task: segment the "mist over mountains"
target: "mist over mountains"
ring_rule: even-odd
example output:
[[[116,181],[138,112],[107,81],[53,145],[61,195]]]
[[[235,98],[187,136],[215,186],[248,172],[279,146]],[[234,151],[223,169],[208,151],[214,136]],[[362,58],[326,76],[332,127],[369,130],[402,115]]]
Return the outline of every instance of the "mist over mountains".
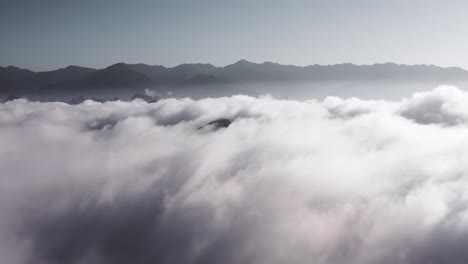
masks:
[[[332,65],[313,65],[305,67],[279,64],[270,62],[257,63],[241,60],[233,64],[222,67],[199,63],[189,64],[183,64],[170,68],[158,65],[118,63],[103,69],[97,69],[75,66],[71,66],[53,71],[37,72],[12,66],[0,67],[0,95],[4,96],[13,94],[17,95],[34,97],[67,95],[98,94],[118,95],[123,92],[128,95],[148,88],[166,91],[185,89],[189,87],[205,87],[210,86],[268,84],[276,83],[283,84],[323,83],[351,81],[416,82],[461,82],[468,81],[468,71],[457,67],[444,68],[432,65],[405,65],[390,63],[367,65],[357,65],[348,63]],[[249,93],[249,91],[242,91],[242,93]]]

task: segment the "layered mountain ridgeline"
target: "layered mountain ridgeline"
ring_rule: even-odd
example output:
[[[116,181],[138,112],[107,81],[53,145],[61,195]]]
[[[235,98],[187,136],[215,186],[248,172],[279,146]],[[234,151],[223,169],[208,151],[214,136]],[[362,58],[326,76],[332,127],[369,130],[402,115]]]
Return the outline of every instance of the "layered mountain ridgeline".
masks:
[[[12,66],[0,67],[0,91],[14,91],[19,92],[35,90],[51,85],[78,79],[96,71],[95,69],[75,66],[71,66],[53,71],[39,72],[34,72],[26,69],[22,69]]]
[[[297,82],[360,81],[453,81],[468,81],[468,71],[461,68],[453,67],[446,68],[430,65],[403,65],[390,63],[367,65],[342,64],[330,65],[314,65],[302,67],[268,62],[262,63],[253,63],[245,60],[241,60],[233,64],[222,67],[217,67],[210,64],[183,64],[172,68],[156,65],[118,63],[103,69],[96,69],[74,66],[47,72],[36,72],[11,66],[5,67],[0,67],[0,94],[30,94],[53,93],[57,92],[64,93],[94,91],[98,90],[129,89],[135,91],[140,91],[145,88],[153,88],[195,86],[214,84],[243,84],[250,83]]]

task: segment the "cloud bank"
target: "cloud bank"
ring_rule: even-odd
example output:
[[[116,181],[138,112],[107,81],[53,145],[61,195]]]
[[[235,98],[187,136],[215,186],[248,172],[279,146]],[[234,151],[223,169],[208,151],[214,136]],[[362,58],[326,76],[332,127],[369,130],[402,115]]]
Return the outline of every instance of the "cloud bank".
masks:
[[[356,263],[468,263],[468,225],[468,94],[453,87],[440,87],[432,91],[416,94],[399,102],[375,101],[330,97],[322,101],[294,101],[242,96],[202,100],[168,99],[151,104],[142,101],[97,103],[89,101],[73,106],[62,103],[39,103],[17,100],[0,105],[0,263],[75,263],[84,264],[105,263],[322,263],[327,264]],[[216,130],[197,129],[218,118],[229,118],[232,122],[229,127]]]

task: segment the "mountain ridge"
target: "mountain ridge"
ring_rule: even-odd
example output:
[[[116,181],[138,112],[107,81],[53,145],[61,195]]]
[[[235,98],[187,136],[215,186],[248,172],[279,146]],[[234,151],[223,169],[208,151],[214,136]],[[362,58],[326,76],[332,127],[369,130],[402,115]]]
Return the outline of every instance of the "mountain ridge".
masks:
[[[207,63],[186,63],[171,67],[167,67],[160,65],[150,65],[142,63],[131,64],[122,62],[113,64],[105,68],[97,69],[72,65],[57,70],[37,72],[12,66],[0,67],[0,93],[7,94],[14,94],[40,93],[59,90],[64,93],[72,90],[83,89],[100,90],[118,88],[133,89],[150,88],[195,86],[216,84],[269,83],[347,81],[456,81],[468,81],[468,71],[460,67],[444,67],[428,64],[407,65],[389,62],[360,65],[349,63],[326,65],[315,64],[306,66],[286,65],[267,61],[262,63],[251,62],[243,59],[222,67]]]
[[[228,66],[237,64],[241,63],[258,64],[256,65],[273,64],[283,66],[290,66],[300,68],[305,68],[315,66],[327,67],[341,65],[351,65],[359,67],[366,66],[373,66],[391,64],[389,65],[406,66],[420,66],[435,67],[439,68],[448,69],[454,68],[463,70],[468,72],[468,70],[458,66],[441,66],[434,64],[426,64],[422,63],[416,64],[410,64],[391,62],[392,61],[384,62],[379,62],[368,64],[359,64],[348,62],[329,64],[311,64],[305,65],[283,64],[275,62],[269,61],[259,62],[255,62],[244,59],[241,59],[233,63],[222,66],[217,66],[213,64],[209,63],[191,62],[183,63],[173,66],[165,66],[161,64],[134,63],[128,63],[120,61],[112,64],[108,66],[101,68],[96,68],[84,66],[77,65],[73,64],[56,69],[41,71],[37,71],[13,65],[0,66],[0,68],[13,68],[30,71],[35,73],[48,72],[75,67],[88,69],[99,70],[107,68],[110,66],[118,64],[135,65],[143,65],[153,67],[161,67],[167,69],[171,69],[179,67],[183,65],[208,65],[217,68],[223,68]]]

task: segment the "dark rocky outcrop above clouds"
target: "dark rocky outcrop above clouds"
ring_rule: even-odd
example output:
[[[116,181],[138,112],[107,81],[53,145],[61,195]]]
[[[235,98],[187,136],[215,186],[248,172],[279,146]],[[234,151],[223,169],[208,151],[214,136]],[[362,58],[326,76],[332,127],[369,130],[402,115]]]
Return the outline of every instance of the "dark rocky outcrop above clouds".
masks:
[[[232,121],[226,118],[220,118],[218,119],[217,119],[207,123],[207,124],[198,128],[198,130],[208,129],[213,130],[217,130],[222,128],[226,128],[230,126],[232,122]]]

